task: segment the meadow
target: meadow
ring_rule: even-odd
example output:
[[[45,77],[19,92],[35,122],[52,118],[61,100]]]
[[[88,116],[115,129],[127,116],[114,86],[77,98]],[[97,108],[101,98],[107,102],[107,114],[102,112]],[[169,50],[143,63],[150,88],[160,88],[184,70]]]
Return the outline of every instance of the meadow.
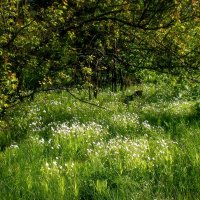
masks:
[[[66,91],[39,93],[33,102],[26,102],[11,110],[5,120],[1,120],[0,144],[2,148],[0,152],[0,200],[66,200],[70,199],[101,200],[176,200],[187,200],[200,199],[200,102],[199,97],[200,91],[199,87],[181,83],[175,85],[171,80],[167,80],[156,83],[144,83],[142,87],[143,95],[125,104],[123,98],[137,90],[137,86],[133,86],[122,92],[115,93],[108,91],[102,91],[97,98],[92,100],[92,102],[107,109],[102,109],[82,102],[74,98]],[[75,89],[71,91],[81,99],[87,100],[86,92]]]

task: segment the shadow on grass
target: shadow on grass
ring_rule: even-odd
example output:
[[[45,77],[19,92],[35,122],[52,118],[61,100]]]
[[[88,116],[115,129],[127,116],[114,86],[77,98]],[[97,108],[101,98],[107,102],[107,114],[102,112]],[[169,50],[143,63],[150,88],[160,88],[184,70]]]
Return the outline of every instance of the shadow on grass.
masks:
[[[169,112],[163,112],[155,114],[156,113],[150,113],[144,112],[141,114],[141,118],[143,121],[146,120],[152,125],[155,126],[160,126],[164,129],[166,133],[170,133],[172,138],[181,138],[184,134],[184,129],[190,127],[200,127],[200,113],[197,111],[196,111],[194,107],[193,112],[181,114],[182,113],[177,114]]]

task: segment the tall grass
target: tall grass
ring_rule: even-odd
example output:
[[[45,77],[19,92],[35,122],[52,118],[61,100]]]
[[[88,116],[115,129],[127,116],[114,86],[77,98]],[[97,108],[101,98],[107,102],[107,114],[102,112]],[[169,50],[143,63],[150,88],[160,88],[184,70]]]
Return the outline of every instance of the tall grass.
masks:
[[[88,105],[76,100],[66,93],[46,93],[38,95],[34,102],[25,104],[9,113],[9,126],[0,133],[4,143],[10,144],[0,154],[0,200],[16,200],[35,199],[39,200],[83,199],[135,200],[152,199],[198,199],[200,195],[200,130],[198,101],[185,96],[181,98],[174,95],[174,91],[166,85],[156,87],[149,84],[143,86],[144,93],[143,97],[138,98],[127,105],[123,103],[123,95],[133,92],[129,89],[126,94],[106,92],[101,93],[95,103],[106,107],[109,111]],[[74,92],[82,98],[86,98],[84,93]]]

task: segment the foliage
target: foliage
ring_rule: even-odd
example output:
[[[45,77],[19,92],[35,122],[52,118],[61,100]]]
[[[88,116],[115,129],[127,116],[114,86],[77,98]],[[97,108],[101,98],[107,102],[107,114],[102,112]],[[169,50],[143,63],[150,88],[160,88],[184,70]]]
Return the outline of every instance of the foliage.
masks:
[[[199,71],[199,3],[196,1],[178,1],[172,0],[167,2],[162,0],[156,1],[115,1],[111,0],[99,1],[47,1],[20,1],[15,0],[8,2],[3,2],[0,9],[1,13],[0,25],[0,63],[1,67],[0,78],[0,112],[2,116],[7,109],[21,102],[26,98],[33,99],[34,94],[41,91],[64,87],[69,88],[73,86],[88,88],[91,97],[91,90],[96,98],[98,90],[110,86],[114,92],[120,87],[122,90],[129,82],[134,83],[137,72],[144,69],[148,69],[173,73],[182,76],[195,74],[192,78],[199,79],[195,76],[198,69]]]

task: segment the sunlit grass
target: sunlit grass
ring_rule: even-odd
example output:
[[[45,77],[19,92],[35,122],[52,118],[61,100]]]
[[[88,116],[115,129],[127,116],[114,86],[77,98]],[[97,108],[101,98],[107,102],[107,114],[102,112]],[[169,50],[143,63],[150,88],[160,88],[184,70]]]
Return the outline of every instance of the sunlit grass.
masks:
[[[144,86],[144,96],[133,101],[127,105],[123,103],[122,98],[124,94],[120,92],[116,94],[110,92],[102,93],[94,102],[108,110],[97,108],[74,99],[68,93],[46,93],[38,95],[34,102],[25,104],[10,114],[11,119],[10,126],[4,133],[7,137],[7,147],[0,154],[0,200],[31,199],[108,199],[113,200],[134,199],[198,199],[200,188],[200,128],[198,115],[198,102],[194,100],[170,98],[173,92],[166,94],[162,88],[153,88],[149,85]],[[82,98],[86,98],[84,93],[73,92]],[[126,92],[130,94],[131,90]]]

